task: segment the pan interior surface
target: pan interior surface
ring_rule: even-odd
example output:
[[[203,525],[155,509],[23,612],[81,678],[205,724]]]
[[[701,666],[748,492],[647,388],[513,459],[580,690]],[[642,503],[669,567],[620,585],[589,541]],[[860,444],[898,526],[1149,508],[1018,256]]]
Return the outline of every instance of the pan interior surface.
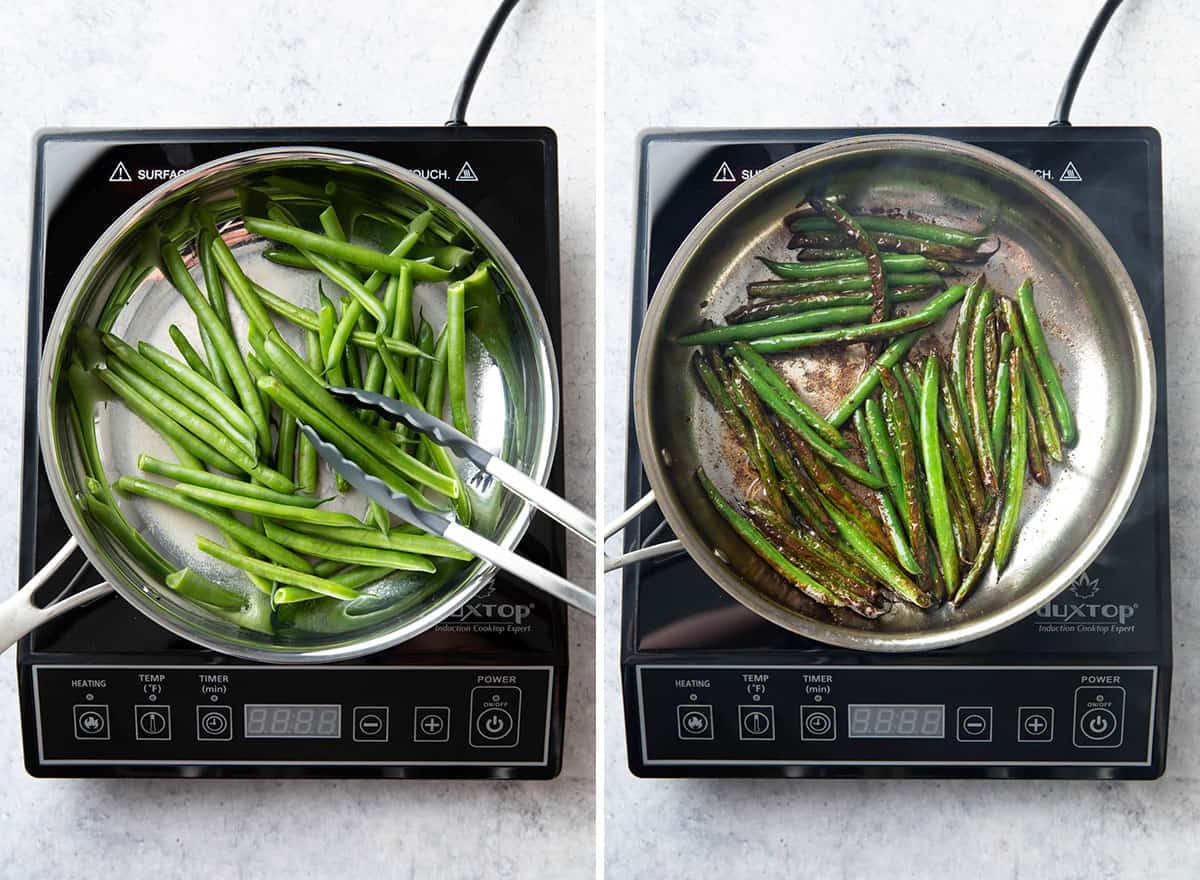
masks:
[[[1155,401],[1153,355],[1148,328],[1133,286],[1115,253],[1090,221],[1060,193],[1010,161],[978,148],[929,137],[880,135],[830,143],[785,159],[734,190],[704,218],[677,252],[651,300],[635,369],[635,422],[647,473],[669,523],[704,571],[738,601],[783,627],[826,643],[877,651],[926,650],[969,641],[1017,621],[1063,590],[1099,552],[1121,520],[1138,485],[1149,450]],[[996,290],[1013,296],[1023,278],[1030,276],[1052,354],[1079,423],[1079,442],[1054,470],[1049,488],[1027,481],[1014,557],[998,580],[993,568],[963,607],[923,611],[901,603],[875,621],[816,604],[785,583],[736,536],[709,503],[693,474],[702,465],[727,498],[742,500],[755,488],[745,455],[699,389],[689,363],[695,348],[676,345],[674,339],[746,302],[745,283],[772,277],[755,258],[791,259],[782,219],[810,193],[842,196],[844,206],[856,213],[888,213],[974,231],[985,230],[999,238],[1000,251],[981,267]],[[871,359],[863,345],[816,349],[772,357],[774,364],[818,411],[830,412],[863,374]],[[934,343],[946,352],[958,307],[914,351],[920,355]]]
[[[319,273],[278,266],[263,257],[268,243],[243,229],[238,196],[286,178],[300,194],[333,184],[340,199],[359,200],[371,212],[409,218],[428,209],[435,215],[430,227],[445,242],[473,251],[471,266],[489,260],[495,290],[477,295],[467,333],[468,401],[478,442],[539,481],[547,480],[557,438],[558,390],[554,356],[544,318],[530,286],[504,245],[462,204],[414,175],[375,159],[337,150],[282,148],[244,153],[203,166],[153,192],[128,211],[95,246],[69,284],[52,323],[42,363],[39,422],[44,458],[59,505],[98,570],[135,606],[179,635],[215,649],[252,659],[312,663],[362,655],[414,636],[445,618],[473,596],[495,572],[488,563],[437,559],[437,574],[397,572],[367,588],[368,597],[345,603],[325,599],[304,604],[285,621],[271,617],[244,574],[197,550],[196,535],[222,540],[216,530],[190,515],[139,496],[117,496],[125,519],[176,567],[186,566],[256,599],[245,612],[222,615],[181,598],[155,580],[117,540],[85,514],[77,501],[87,477],[70,417],[70,398],[63,375],[73,350],[74,329],[95,324],[122,272],[132,263],[147,260],[146,241],[186,225],[199,206],[211,212],[222,235],[250,279],[294,304],[316,310]],[[133,345],[141,339],[174,354],[168,329],[176,324],[199,347],[197,323],[188,305],[155,266],[139,284],[113,324],[112,332]],[[165,440],[117,400],[109,400],[96,406],[94,425],[100,459],[109,483],[126,474],[150,478],[137,467],[140,452],[175,461]],[[468,462],[457,462],[474,506],[472,529],[505,546],[515,546],[527,528],[532,509]],[[444,284],[417,284],[413,303],[436,328],[446,320]],[[366,217],[355,238],[388,251],[403,232]],[[366,501],[358,492],[350,492],[321,507],[363,517]],[[236,338],[247,353],[247,318],[231,294],[227,297]],[[299,198],[286,203],[305,227],[315,228],[316,201]],[[305,352],[303,330],[275,315],[274,325],[297,352]],[[195,250],[183,237],[183,259],[203,291],[204,287]],[[337,496],[331,473],[322,465],[318,497]],[[325,279],[320,288],[335,301],[345,294]]]

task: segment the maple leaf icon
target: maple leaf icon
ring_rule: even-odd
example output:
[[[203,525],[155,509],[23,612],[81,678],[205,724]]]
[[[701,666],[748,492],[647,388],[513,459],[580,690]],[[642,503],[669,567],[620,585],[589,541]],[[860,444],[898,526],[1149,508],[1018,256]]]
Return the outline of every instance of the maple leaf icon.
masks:
[[[1071,589],[1072,593],[1079,599],[1090,599],[1098,593],[1100,586],[1100,582],[1099,578],[1091,578],[1085,570],[1072,582]]]

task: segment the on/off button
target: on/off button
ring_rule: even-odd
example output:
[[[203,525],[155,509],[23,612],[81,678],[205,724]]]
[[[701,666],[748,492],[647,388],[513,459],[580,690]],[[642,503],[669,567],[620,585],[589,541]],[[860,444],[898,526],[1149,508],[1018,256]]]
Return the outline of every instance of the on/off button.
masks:
[[[512,748],[518,744],[520,732],[521,688],[514,686],[478,686],[471,691],[471,713],[469,739],[472,746],[478,748]]]

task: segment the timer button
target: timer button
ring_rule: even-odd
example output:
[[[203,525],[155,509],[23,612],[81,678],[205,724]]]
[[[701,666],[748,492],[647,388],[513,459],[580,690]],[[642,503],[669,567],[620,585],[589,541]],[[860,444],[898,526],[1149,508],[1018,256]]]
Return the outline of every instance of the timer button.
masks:
[[[834,707],[823,705],[807,705],[801,707],[801,739],[807,741],[833,741],[837,739],[836,718],[836,711]]]
[[[197,705],[197,739],[204,741],[232,741],[232,709],[227,705]]]

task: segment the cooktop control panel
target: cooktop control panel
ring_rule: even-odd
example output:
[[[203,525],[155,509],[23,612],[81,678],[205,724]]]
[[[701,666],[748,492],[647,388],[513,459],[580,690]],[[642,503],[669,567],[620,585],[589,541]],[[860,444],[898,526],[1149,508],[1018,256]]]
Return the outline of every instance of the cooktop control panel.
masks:
[[[512,667],[410,667],[335,666],[302,668],[258,666],[81,666],[49,664],[32,667],[40,765],[315,765],[467,767],[474,765],[541,766],[548,765],[553,667],[547,666]]]
[[[1058,666],[689,666],[643,665],[635,668],[643,764],[648,765],[848,765],[953,767],[958,766],[1151,766],[1157,667],[1098,668]]]

